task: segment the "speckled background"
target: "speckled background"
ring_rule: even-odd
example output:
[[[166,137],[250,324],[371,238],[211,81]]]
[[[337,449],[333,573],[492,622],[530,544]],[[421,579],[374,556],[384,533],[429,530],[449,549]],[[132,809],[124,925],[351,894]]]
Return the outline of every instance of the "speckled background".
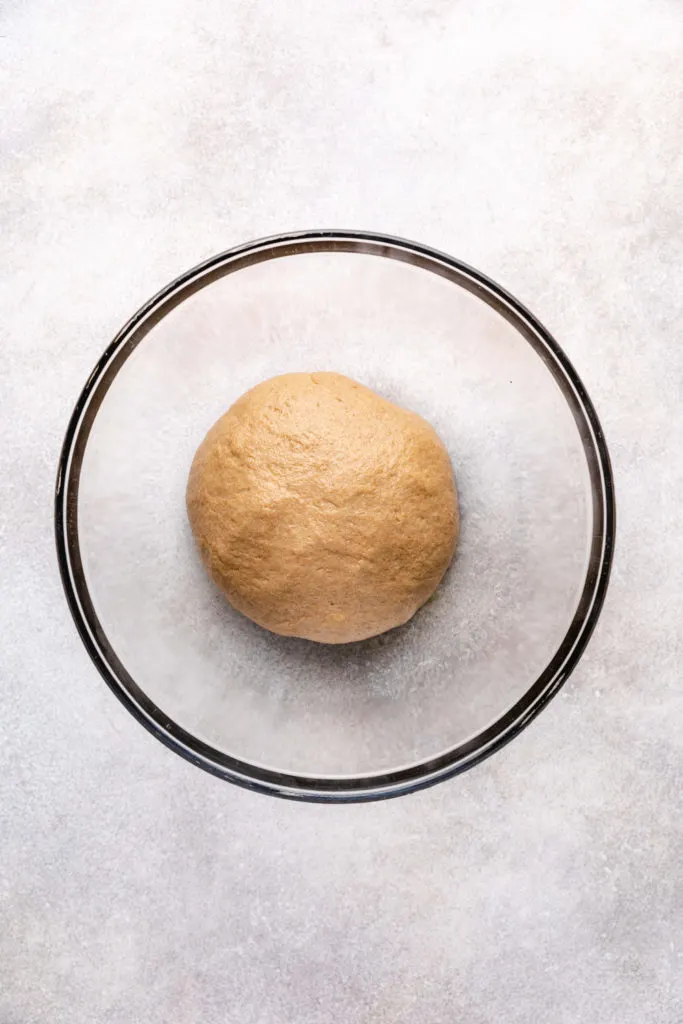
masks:
[[[0,23],[1,157],[0,590],[0,1024],[324,1024],[339,1020],[356,1024],[533,1024],[679,1024],[683,1017],[683,720],[680,529],[683,482],[682,128],[683,10],[675,0],[580,1],[557,11],[542,3],[303,0],[297,3],[172,0],[98,5],[79,0],[5,0]],[[179,271],[232,244],[279,231],[314,226],[362,227],[416,238],[459,256],[499,280],[535,311],[565,346],[596,401],[612,449],[619,497],[619,543],[612,586],[598,631],[568,687],[520,738],[474,772],[422,794],[385,804],[342,808],[287,804],[233,789],[176,758],[139,727],[100,682],[71,625],[58,581],[51,533],[52,491],[61,436],[74,399],[107,341],[137,306]]]

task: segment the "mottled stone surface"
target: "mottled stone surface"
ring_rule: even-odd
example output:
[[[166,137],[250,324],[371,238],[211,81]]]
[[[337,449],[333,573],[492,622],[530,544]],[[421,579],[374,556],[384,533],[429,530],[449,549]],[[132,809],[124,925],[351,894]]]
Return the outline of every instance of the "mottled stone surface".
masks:
[[[339,1020],[356,1024],[537,1024],[678,1024],[683,1018],[683,749],[681,507],[683,496],[683,289],[681,10],[675,0],[575,3],[558,10],[540,2],[284,2],[7,0],[0,19],[1,416],[0,629],[0,1016],[1,1024],[324,1024]],[[59,443],[74,399],[107,341],[135,308],[174,275],[221,248],[277,231],[314,226],[362,227],[416,238],[459,256],[496,278],[535,311],[565,346],[596,401],[612,449],[618,489],[620,534],[613,582],[600,626],[580,667],[560,696],[515,743],[469,774],[424,793],[385,804],[340,808],[288,804],[243,792],[204,774],[167,751],[136,723],[100,682],[71,624],[59,585],[52,536],[52,494]]]

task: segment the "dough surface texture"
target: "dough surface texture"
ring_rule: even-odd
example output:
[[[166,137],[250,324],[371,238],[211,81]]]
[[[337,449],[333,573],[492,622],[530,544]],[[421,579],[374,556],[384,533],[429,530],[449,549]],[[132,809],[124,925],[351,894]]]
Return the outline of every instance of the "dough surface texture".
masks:
[[[274,633],[334,644],[366,639],[406,622],[437,588],[454,554],[458,532],[458,502],[449,454],[431,426],[418,415],[393,404],[366,387],[334,372],[286,374],[263,382],[244,394],[213,426],[194,456],[187,487],[187,513],[205,567],[235,609]]]

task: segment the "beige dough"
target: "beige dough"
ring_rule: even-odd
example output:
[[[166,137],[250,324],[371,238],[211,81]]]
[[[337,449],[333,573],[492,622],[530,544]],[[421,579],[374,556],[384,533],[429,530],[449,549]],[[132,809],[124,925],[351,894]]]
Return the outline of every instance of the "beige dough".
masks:
[[[364,386],[336,373],[288,374],[265,381],[243,395],[212,428],[194,456],[187,488],[188,516],[206,569],[236,609],[272,632],[328,643],[343,643],[368,638],[406,622],[433,593],[452,559],[458,534],[458,505],[452,469],[447,451],[431,426],[416,414],[392,404]]]

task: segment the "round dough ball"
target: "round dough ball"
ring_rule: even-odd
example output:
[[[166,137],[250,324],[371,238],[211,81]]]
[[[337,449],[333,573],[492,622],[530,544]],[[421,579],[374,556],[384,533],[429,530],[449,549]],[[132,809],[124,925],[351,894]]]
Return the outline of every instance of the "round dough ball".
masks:
[[[337,373],[288,374],[265,381],[243,395],[211,429],[195,455],[187,486],[188,516],[206,569],[236,609],[274,633],[334,644],[366,639],[406,622],[433,593],[453,557],[458,533],[458,505],[452,469],[447,451],[431,426],[416,414],[392,404],[364,386]]]

